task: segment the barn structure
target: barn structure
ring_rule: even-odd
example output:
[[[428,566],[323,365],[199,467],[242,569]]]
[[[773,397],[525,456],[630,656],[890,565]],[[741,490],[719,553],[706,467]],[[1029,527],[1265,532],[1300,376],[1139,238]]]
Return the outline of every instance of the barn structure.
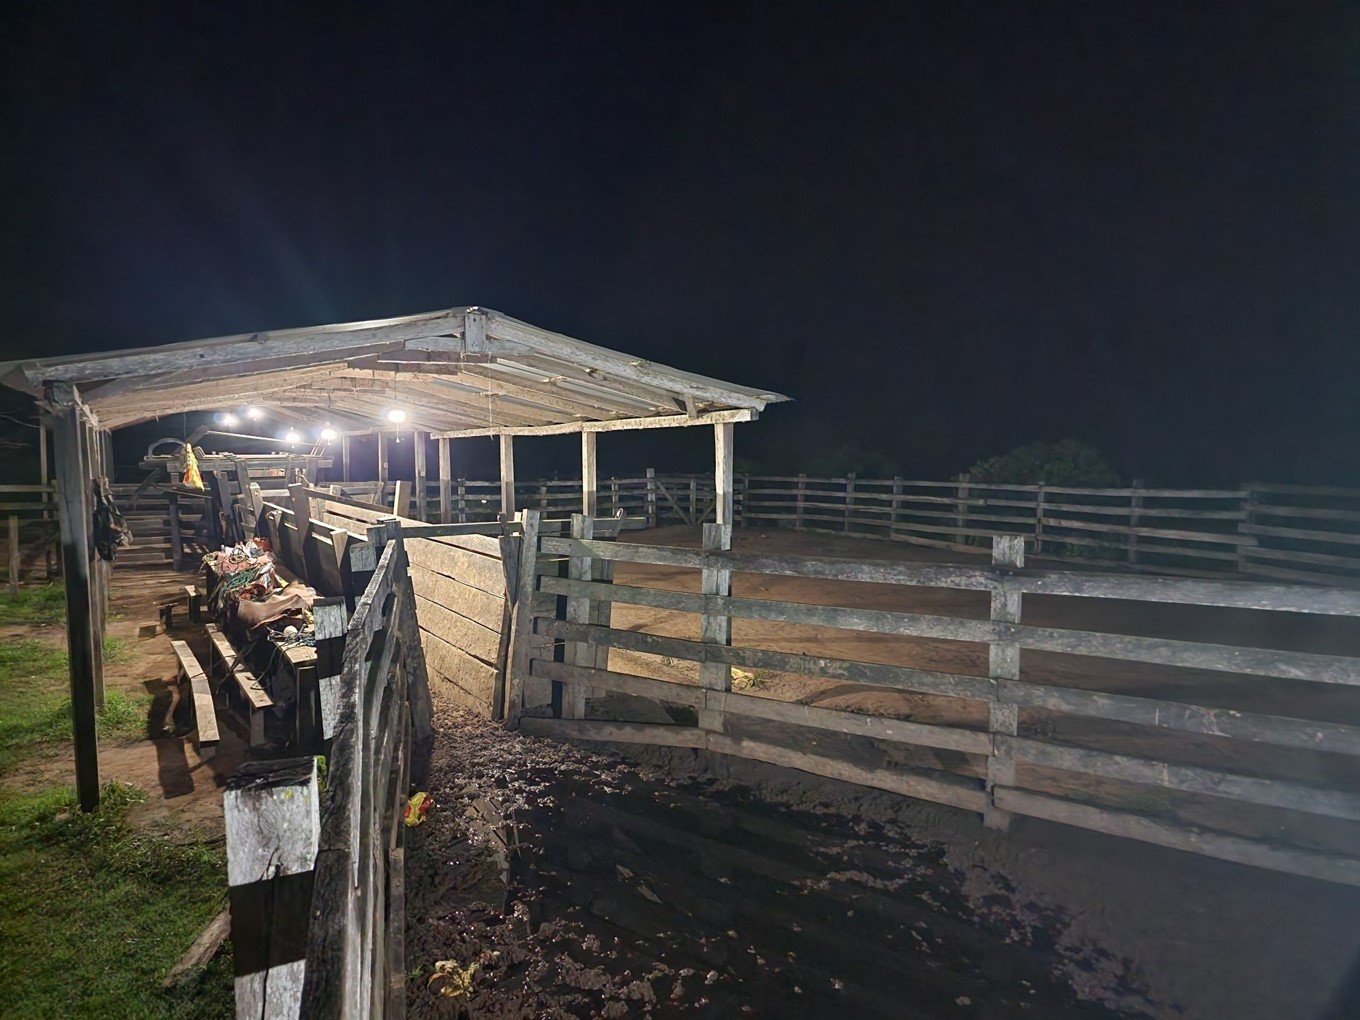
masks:
[[[439,477],[449,479],[452,439],[499,437],[502,508],[514,512],[515,438],[580,433],[583,514],[595,514],[597,486],[596,452],[599,433],[653,428],[704,427],[713,429],[718,522],[731,521],[734,424],[756,419],[767,404],[788,399],[780,394],[708,378],[584,342],[481,307],[468,307],[395,318],[238,335],[90,355],[27,360],[0,365],[0,382],[34,396],[52,433],[65,578],[79,797],[87,808],[98,802],[98,766],[94,734],[96,705],[102,700],[102,639],[108,599],[108,563],[94,554],[91,522],[111,472],[111,431],[168,415],[253,405],[313,436],[325,422],[347,466],[352,437],[391,434],[395,424],[438,439]],[[425,443],[416,443],[417,472],[423,476]]]

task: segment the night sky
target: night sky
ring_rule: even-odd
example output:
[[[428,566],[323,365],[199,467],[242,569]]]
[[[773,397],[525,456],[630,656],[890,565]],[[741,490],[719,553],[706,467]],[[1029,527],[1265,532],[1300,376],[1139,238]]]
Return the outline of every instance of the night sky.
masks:
[[[481,304],[619,350],[796,397],[738,432],[738,453],[781,471],[849,447],[908,477],[944,477],[1025,441],[1071,436],[1097,446],[1122,475],[1165,484],[1206,485],[1255,479],[1355,485],[1360,477],[1360,59],[1360,5],[1203,3],[617,3],[96,5],[7,0],[0,9],[0,358],[52,355]],[[703,467],[708,436],[602,441],[602,469]],[[548,454],[525,442],[523,476],[550,469]],[[569,476],[575,452],[551,449]]]

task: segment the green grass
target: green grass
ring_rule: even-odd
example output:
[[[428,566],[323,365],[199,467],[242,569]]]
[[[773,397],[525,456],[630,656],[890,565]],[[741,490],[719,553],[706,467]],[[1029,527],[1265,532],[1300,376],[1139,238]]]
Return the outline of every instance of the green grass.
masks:
[[[53,790],[0,799],[0,1014],[13,1020],[55,1017],[144,1018],[228,1018],[234,1014],[229,950],[171,992],[161,988],[162,977],[224,903],[226,883],[222,853],[201,844],[177,845],[129,827],[124,820],[126,808],[140,798],[137,791],[109,783],[101,810],[86,815],[73,809],[70,792]]]
[[[0,595],[0,624],[28,623],[33,624],[62,623],[65,618],[65,598],[63,586],[57,584],[21,586],[17,595],[12,596],[7,593]]]
[[[0,785],[0,1017],[16,1020],[56,1017],[141,1018],[226,1018],[234,1015],[230,950],[223,949],[209,965],[170,992],[161,987],[162,978],[225,901],[226,883],[223,851],[198,841],[179,845],[129,826],[125,812],[143,795],[127,786],[108,784],[100,811],[87,814],[74,810],[71,790],[51,789],[20,793]],[[69,746],[71,731],[67,658],[63,649],[30,637],[0,640],[0,781],[22,757],[43,746]],[[102,739],[134,738],[145,735],[149,698],[109,690],[97,723]],[[23,611],[41,619],[42,612],[28,603]]]

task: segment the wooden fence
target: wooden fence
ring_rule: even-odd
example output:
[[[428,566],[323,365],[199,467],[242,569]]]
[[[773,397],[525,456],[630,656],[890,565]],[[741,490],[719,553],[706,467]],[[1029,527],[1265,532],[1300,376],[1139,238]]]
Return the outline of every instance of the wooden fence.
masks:
[[[538,592],[526,604],[533,626],[515,635],[511,696],[532,681],[554,685],[553,712],[514,703],[511,715],[527,733],[698,748],[778,764],[982,813],[993,826],[1022,814],[1310,877],[1360,886],[1360,760],[1360,657],[1022,624],[1022,599],[1038,595],[1078,618],[1098,600],[1249,610],[1261,617],[1333,619],[1359,644],[1360,592],[1240,582],[1075,573],[1024,568],[1021,537],[997,539],[991,568],[731,553],[728,529],[707,525],[703,549],[598,541],[580,537],[541,537],[535,559]],[[986,667],[982,676],[928,668],[933,656],[891,655],[888,662],[857,661],[821,653],[804,631],[797,652],[732,642],[732,620],[774,622],[973,647]],[[732,596],[733,573],[891,586],[903,595],[925,588],[977,593],[982,619]],[[733,690],[731,667],[845,682],[856,690],[912,694],[911,718],[781,701],[776,680],[769,696]],[[698,640],[611,627],[598,605],[650,607],[698,617]],[[700,593],[595,580],[601,563],[698,570]],[[694,682],[645,675],[656,660],[698,663]],[[618,712],[603,718],[596,707],[620,696],[651,706],[643,723]],[[609,667],[609,651],[627,652],[633,671]]]
[[[53,484],[0,484],[0,515],[5,519],[6,569],[8,588],[11,595],[16,594],[26,572],[32,572],[41,561],[43,578],[49,579],[53,576],[60,530],[56,518],[56,490]]]
[[[313,759],[251,763],[230,781],[225,804],[238,1016],[323,1018],[398,1017],[405,1013],[404,904],[404,814],[411,780],[421,781],[432,732],[432,712],[406,552],[398,522],[389,520],[370,530],[368,547],[378,556],[345,630],[335,726],[322,793]]]
[[[957,551],[982,553],[997,535],[1025,534],[1035,555],[1074,563],[1146,573],[1197,576],[1240,576],[1340,585],[1360,584],[1360,489],[1252,484],[1235,489],[1193,490],[1142,487],[1088,488],[1035,485],[985,485],[962,478],[951,481],[856,478],[795,476],[740,476],[735,479],[734,518],[737,525],[794,529],[900,541]],[[715,480],[709,475],[660,475],[650,469],[642,476],[600,480],[597,512],[608,517],[623,508],[632,527],[701,524],[714,519]],[[499,482],[453,479],[446,485],[435,481],[410,495],[410,516],[426,521],[490,521],[501,512]],[[516,484],[516,506],[559,517],[582,510],[579,480],[544,480]],[[391,505],[397,483],[344,482],[339,485],[347,495]]]

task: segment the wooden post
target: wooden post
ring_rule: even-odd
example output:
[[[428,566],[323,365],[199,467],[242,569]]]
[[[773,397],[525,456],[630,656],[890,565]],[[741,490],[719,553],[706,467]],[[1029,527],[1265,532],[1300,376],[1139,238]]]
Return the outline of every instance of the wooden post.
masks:
[[[795,530],[803,528],[804,519],[807,481],[807,475],[801,472],[798,476],[796,501],[795,510]]]
[[[411,494],[411,483],[405,480],[399,480],[394,484],[393,515],[399,517],[407,517],[410,508]]]
[[[40,483],[44,485],[49,484],[50,477],[48,450],[48,429],[46,424],[40,420],[38,425],[39,443],[39,453]],[[49,541],[44,541],[45,578],[50,581],[53,576],[53,544]],[[45,534],[48,529],[48,523],[51,519],[51,514],[46,505],[50,502],[48,494],[44,494],[44,508],[42,512],[42,520]]]
[[[513,442],[513,435],[501,434],[500,439],[501,512],[508,519],[516,510]]]
[[[1140,515],[1139,511],[1143,504],[1143,497],[1141,491],[1132,494],[1130,498],[1130,528],[1127,541],[1127,562],[1135,565],[1138,561],[1138,536],[1135,529],[1139,526]],[[1142,479],[1133,479],[1132,488],[1136,490],[1141,490],[1144,484]]]
[[[562,700],[562,718],[581,719],[585,718],[587,691],[586,686],[579,684],[569,684],[564,690]],[[584,597],[567,597],[565,613],[567,622],[585,624],[591,623],[591,601]],[[594,650],[587,642],[568,642],[566,650],[566,662],[582,667],[594,667]],[[572,580],[591,581],[593,561],[591,557],[573,556],[568,559],[568,577]],[[588,540],[593,538],[593,517],[582,514],[573,514],[571,525],[571,534],[573,539]]]
[[[442,523],[452,523],[452,489],[450,440],[446,438],[439,438],[437,451],[439,480],[440,518]]]
[[[311,502],[305,490],[307,486],[299,483],[288,486],[290,505],[298,538],[302,578],[308,584],[312,584],[312,576],[310,559],[311,511]]]
[[[315,757],[245,763],[229,781],[223,799],[235,980],[236,1016],[270,1019],[299,1016],[305,968],[314,871],[320,841],[319,792]]]
[[[969,494],[969,483],[970,476],[967,472],[958,476],[959,485],[957,491],[956,514],[956,529],[955,540],[958,545],[965,545],[967,536],[963,533],[967,522],[967,502]]]
[[[467,523],[466,488],[466,480],[460,477],[457,482],[458,523]]]
[[[17,596],[19,590],[20,570],[19,523],[17,515],[10,515],[8,519],[9,574],[8,584],[11,596]]]
[[[53,383],[50,387],[57,482],[58,517],[60,525],[66,602],[69,674],[71,692],[77,795],[81,810],[90,811],[98,807],[100,797],[96,713],[95,665],[103,650],[95,645],[90,586],[90,513],[87,493],[89,476],[84,457],[78,392],[71,384]]]
[[[426,520],[427,479],[426,446],[428,439],[428,432],[416,430],[413,432],[414,474],[414,485],[415,507],[413,515],[414,519],[422,522]]]
[[[733,469],[734,423],[721,423],[714,426],[715,451],[716,525],[730,527],[733,522]],[[730,533],[726,548],[730,548]]]
[[[648,467],[646,471],[646,484],[645,509],[648,528],[657,528],[657,487],[655,469]]]
[[[379,486],[378,499],[374,502],[381,502],[384,493],[383,489],[389,481],[389,440],[387,431],[379,431],[377,435],[377,452],[378,458],[377,471]]]
[[[519,515],[522,525],[512,628],[512,641],[507,682],[507,702],[505,716],[509,728],[516,729],[525,706],[551,703],[550,683],[545,691],[545,680],[531,680],[528,675],[531,648],[535,640],[532,630],[532,602],[537,583],[538,538],[540,515],[537,511],[525,510]]]
[[[351,481],[351,452],[352,438],[349,433],[344,433],[341,437],[342,480],[346,482]]]
[[[298,710],[299,716],[298,734],[311,733],[317,743],[332,738],[339,715],[345,638],[349,615],[346,600],[342,597],[316,599],[313,605],[316,649],[316,674],[317,680],[316,703],[304,705],[300,693]]]
[[[698,524],[697,513],[697,476],[690,475],[689,484],[689,524]]]
[[[1042,553],[1043,547],[1043,535],[1045,508],[1045,483],[1040,481],[1037,488],[1036,495],[1035,540],[1034,550],[1036,555]]]
[[[593,518],[598,516],[597,432],[581,432],[582,481],[582,514]]]
[[[1238,523],[1237,568],[1239,574],[1246,575],[1251,574],[1251,565],[1247,552],[1249,545],[1246,539],[1250,537],[1244,529],[1251,527],[1254,523],[1254,513],[1258,503],[1257,483],[1247,483],[1242,486],[1247,492],[1242,504],[1242,518]]]
[[[852,511],[854,499],[856,476],[856,472],[849,472],[845,482],[845,502],[843,526],[843,531],[849,532],[851,527]]]
[[[899,515],[903,484],[901,476],[894,476],[892,483],[892,499],[888,533],[890,538],[894,537]]]
[[[989,731],[992,735],[993,747],[988,759],[986,785],[988,799],[984,814],[984,825],[1002,830],[1009,826],[1010,813],[996,807],[996,787],[1013,787],[1015,783],[1015,765],[1004,750],[1004,737],[1017,735],[1018,726],[1018,705],[1002,703],[1006,682],[1020,679],[1020,645],[1018,639],[993,639],[989,644],[989,674],[996,683],[996,696],[989,706]],[[1003,579],[992,589],[990,619],[996,624],[1020,624],[1022,592]],[[994,536],[992,561],[994,567],[1018,569],[1024,566],[1023,536]]]
[[[617,516],[620,508],[619,493],[619,484],[617,479],[611,476],[610,481],[610,499],[609,516]]]
[[[702,613],[700,627],[700,639],[703,643],[730,646],[732,642],[732,618],[720,609]],[[731,667],[728,663],[706,662],[700,664],[699,684],[706,689],[727,692],[731,690]],[[731,571],[722,569],[704,568],[701,572],[701,593],[705,596],[731,597]],[[731,548],[731,524],[704,524],[703,529],[703,547],[705,551],[725,551]],[[722,711],[704,708],[699,710],[699,727],[720,733],[724,727]]]
[[[168,507],[172,568],[177,572],[183,570],[183,547],[179,509],[179,494],[173,491],[168,494]]]
[[[106,623],[108,582],[107,563],[94,554],[92,535],[88,552],[91,602],[90,617],[92,625],[94,647],[97,651],[94,661],[94,684],[96,710],[102,709],[104,702],[103,649]],[[93,512],[93,499],[91,484],[100,480],[104,475],[102,450],[93,421],[87,421],[82,430],[82,440],[84,444],[84,462],[87,466],[86,497],[88,514]]]
[[[548,508],[548,488],[546,482],[540,482],[538,486],[538,507],[541,512],[545,512]]]

